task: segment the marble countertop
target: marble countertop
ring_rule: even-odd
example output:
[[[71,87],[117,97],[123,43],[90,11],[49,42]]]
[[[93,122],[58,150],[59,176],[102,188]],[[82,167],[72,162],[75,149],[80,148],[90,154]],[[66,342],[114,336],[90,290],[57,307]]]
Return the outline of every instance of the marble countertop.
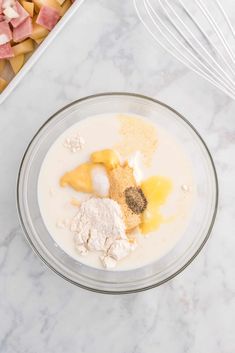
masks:
[[[131,0],[86,0],[58,37],[46,51],[34,67],[10,96],[0,107],[0,153],[1,157],[0,194],[0,353],[62,353],[85,352],[119,353],[192,352],[235,353],[235,206],[235,103],[230,99],[177,62],[153,42],[137,18]],[[105,91],[119,91],[136,92],[154,97],[172,106],[189,119],[203,136],[214,158],[220,183],[220,198],[217,219],[210,239],[201,253],[188,268],[174,279],[158,288],[134,295],[111,296],[96,294],[74,287],[53,273],[39,260],[25,241],[17,216],[16,205],[16,176],[23,153],[32,136],[53,112],[72,101],[84,96]]]

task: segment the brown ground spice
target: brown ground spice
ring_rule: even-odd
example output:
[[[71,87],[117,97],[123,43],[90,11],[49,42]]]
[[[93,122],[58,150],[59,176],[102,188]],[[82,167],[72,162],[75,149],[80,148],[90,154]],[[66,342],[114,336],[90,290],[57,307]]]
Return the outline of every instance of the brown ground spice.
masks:
[[[129,187],[125,189],[124,193],[125,195],[125,199],[128,206],[135,214],[140,214],[146,209],[147,205],[147,201],[143,192],[140,187]]]
[[[133,169],[127,164],[123,165],[125,166],[120,166],[109,171],[109,177],[110,185],[109,194],[110,198],[114,200],[120,204],[122,210],[127,231],[131,230],[137,227],[141,222],[141,217],[137,214],[132,211],[128,206],[126,202],[125,195],[125,189],[132,187],[137,187],[135,179],[133,175]]]

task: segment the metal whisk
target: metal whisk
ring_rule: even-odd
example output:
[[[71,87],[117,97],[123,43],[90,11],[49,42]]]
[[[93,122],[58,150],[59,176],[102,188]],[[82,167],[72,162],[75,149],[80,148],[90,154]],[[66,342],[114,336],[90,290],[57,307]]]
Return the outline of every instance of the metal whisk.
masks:
[[[176,58],[191,69],[206,79],[231,97],[235,99],[235,33],[230,19],[224,7],[224,0],[222,5],[220,0],[150,0],[133,0],[138,15],[141,21],[158,43]]]

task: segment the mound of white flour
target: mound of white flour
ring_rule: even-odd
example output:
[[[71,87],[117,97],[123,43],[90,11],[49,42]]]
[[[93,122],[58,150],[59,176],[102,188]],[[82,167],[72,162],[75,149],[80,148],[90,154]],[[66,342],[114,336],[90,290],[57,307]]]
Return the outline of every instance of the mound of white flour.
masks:
[[[86,255],[88,251],[101,251],[102,253],[100,258],[104,266],[108,268],[115,267],[117,261],[127,256],[136,246],[136,245],[129,242],[125,232],[125,225],[122,216],[122,212],[118,203],[113,200],[106,198],[91,198],[81,203],[78,213],[73,219],[71,223],[71,230],[74,234],[74,243],[77,250],[81,255]]]

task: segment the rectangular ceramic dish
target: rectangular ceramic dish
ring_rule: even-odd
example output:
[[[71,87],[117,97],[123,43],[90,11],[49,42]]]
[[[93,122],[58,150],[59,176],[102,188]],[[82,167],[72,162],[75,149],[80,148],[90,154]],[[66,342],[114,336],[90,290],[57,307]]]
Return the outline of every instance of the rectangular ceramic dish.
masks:
[[[36,49],[33,53],[28,59],[24,66],[22,68],[10,82],[8,85],[0,95],[0,105],[14,89],[22,79],[25,75],[36,62],[45,50],[53,40],[59,33],[64,26],[77,10],[80,7],[84,0],[75,0],[75,1],[65,14],[58,23],[48,35],[45,39]]]

